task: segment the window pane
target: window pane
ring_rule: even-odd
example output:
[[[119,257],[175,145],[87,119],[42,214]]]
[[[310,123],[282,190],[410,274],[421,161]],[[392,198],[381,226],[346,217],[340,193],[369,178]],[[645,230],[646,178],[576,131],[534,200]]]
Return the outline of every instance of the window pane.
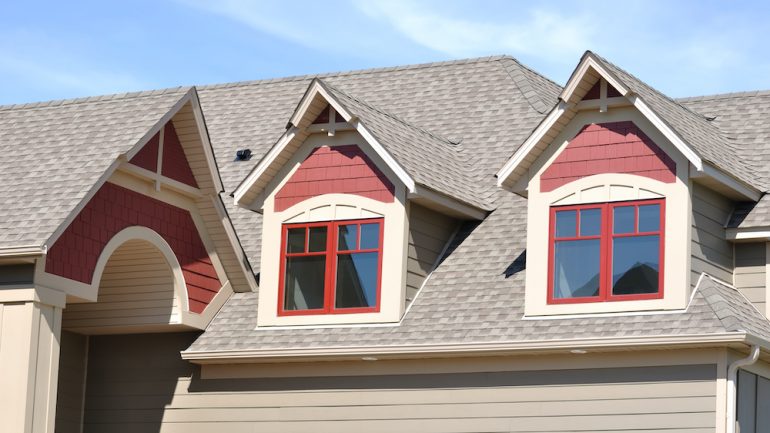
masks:
[[[321,252],[326,251],[327,241],[327,227],[310,227],[309,230],[309,252]]]
[[[568,211],[560,211],[556,212],[555,233],[555,237],[574,237],[577,235],[576,230],[577,219],[576,218],[576,210],[572,210]]]
[[[288,229],[287,242],[287,253],[300,253],[305,252],[305,237],[306,229],[303,227],[299,228],[292,228]]]
[[[338,250],[343,251],[348,250],[352,250],[356,249],[357,231],[357,225],[339,225],[338,242]]]
[[[378,252],[339,255],[337,265],[337,276],[335,294],[335,308],[372,307],[376,305],[376,297],[378,270]]]
[[[596,236],[600,235],[601,229],[601,209],[585,209],[580,211],[580,236]]]
[[[290,257],[286,258],[286,265],[284,291],[284,310],[292,310],[322,309],[324,305],[324,287],[326,260],[326,255],[316,256]]]
[[[378,248],[379,244],[380,227],[378,223],[373,223],[369,224],[361,224],[361,230],[360,249],[374,249]]]
[[[613,239],[612,270],[613,283],[612,294],[617,295],[634,294],[657,293],[659,289],[658,285],[659,279],[659,236],[640,236],[619,238]]]
[[[630,233],[634,233],[634,228],[635,206],[620,206],[614,208],[613,213],[613,233],[617,234]]]
[[[554,290],[553,297],[557,299],[598,296],[600,280],[600,239],[591,240],[563,241],[555,243],[554,270]]]
[[[660,204],[654,204],[652,205],[647,205],[639,206],[639,232],[652,232],[659,231],[660,227]]]

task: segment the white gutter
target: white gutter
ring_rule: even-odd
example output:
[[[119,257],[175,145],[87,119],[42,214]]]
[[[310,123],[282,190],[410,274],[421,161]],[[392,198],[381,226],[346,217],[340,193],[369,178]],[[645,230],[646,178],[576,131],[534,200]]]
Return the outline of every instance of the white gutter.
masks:
[[[735,433],[736,429],[736,407],[737,375],[739,368],[754,364],[758,359],[760,352],[760,347],[757,345],[753,345],[749,357],[735,361],[729,365],[727,375],[728,387],[727,391],[726,430],[727,433]]]
[[[46,249],[38,245],[33,245],[29,246],[23,246],[4,248],[0,248],[0,257],[32,256],[37,256],[46,254]]]

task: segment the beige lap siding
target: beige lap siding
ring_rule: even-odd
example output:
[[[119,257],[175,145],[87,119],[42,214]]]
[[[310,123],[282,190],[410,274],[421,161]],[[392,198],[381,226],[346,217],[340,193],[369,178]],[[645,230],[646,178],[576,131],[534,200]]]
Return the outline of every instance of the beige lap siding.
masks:
[[[696,286],[699,276],[704,272],[728,283],[732,283],[733,271],[733,251],[732,244],[726,240],[724,225],[732,212],[733,204],[730,200],[716,192],[698,184],[693,184],[692,193],[692,230],[691,253],[691,286]]]
[[[194,333],[91,337],[84,432],[138,433],[147,432],[183,433],[212,432],[445,432],[648,432],[662,430],[694,433],[715,431],[715,366],[711,364],[528,371],[489,371],[490,358],[477,360],[482,368],[474,370],[475,361],[463,360],[379,361],[375,363],[358,362],[346,371],[361,369],[357,376],[341,376],[339,372],[327,376],[200,379],[198,368],[181,360],[178,353],[194,339]],[[306,375],[317,374],[325,365],[307,364]],[[255,366],[253,371],[276,376],[270,366]],[[432,362],[444,373],[425,374]],[[574,365],[575,357],[564,355],[564,368]],[[217,372],[222,375],[239,367],[219,367]]]
[[[446,246],[459,224],[457,220],[422,206],[411,203],[409,211],[409,237],[406,286],[406,300],[407,306],[412,302],[428,276],[432,271],[441,253],[443,253]]]
[[[94,333],[109,333],[116,327],[178,323],[180,319],[179,302],[175,294],[172,270],[159,250],[149,242],[138,240],[131,240],[121,245],[112,255],[106,265],[99,286],[99,293],[96,303],[69,304],[63,314],[63,329],[89,334]]]
[[[767,314],[766,309],[766,242],[753,242],[751,243],[739,243],[735,244],[735,265],[734,284],[757,308],[762,314]]]

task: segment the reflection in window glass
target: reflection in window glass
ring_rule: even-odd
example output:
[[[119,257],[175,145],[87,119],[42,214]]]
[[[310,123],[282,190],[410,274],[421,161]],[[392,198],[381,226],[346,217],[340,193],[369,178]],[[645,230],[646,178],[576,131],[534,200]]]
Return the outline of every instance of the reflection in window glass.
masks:
[[[309,233],[308,252],[322,252],[326,250],[327,242],[327,227],[311,227],[309,229]]]
[[[306,230],[303,226],[299,228],[291,228],[287,230],[287,253],[300,253],[305,252],[305,236]]]
[[[378,223],[374,223],[372,224],[363,224],[360,226],[361,232],[360,245],[359,249],[374,249],[378,248],[379,244],[380,227]]]
[[[600,284],[600,239],[590,240],[562,241],[555,243],[553,286],[554,290],[553,297],[559,299],[567,298],[590,297],[598,296]]]
[[[576,233],[577,215],[575,210],[571,210],[567,211],[556,211],[555,236],[560,238],[567,237],[575,237]]]
[[[655,232],[660,230],[660,204],[654,204],[652,205],[647,205],[639,206],[639,232]]]
[[[338,255],[335,295],[335,308],[372,307],[376,305],[376,295],[378,271],[378,253],[374,252]]]
[[[326,255],[314,256],[287,257],[286,262],[284,292],[284,310],[299,310],[320,309],[324,307],[324,287],[326,260]]]
[[[645,236],[623,237],[613,239],[612,264],[613,295],[657,293],[659,289],[659,236]]]
[[[580,236],[596,236],[600,235],[601,229],[601,209],[596,208],[592,209],[586,209],[580,210]]]
[[[348,250],[352,250],[356,249],[356,243],[358,231],[358,225],[345,225],[343,226],[339,226],[338,241],[338,250],[343,251]]]
[[[635,206],[619,206],[614,208],[613,213],[613,231],[615,234],[634,233],[635,229],[634,225],[635,217]]]

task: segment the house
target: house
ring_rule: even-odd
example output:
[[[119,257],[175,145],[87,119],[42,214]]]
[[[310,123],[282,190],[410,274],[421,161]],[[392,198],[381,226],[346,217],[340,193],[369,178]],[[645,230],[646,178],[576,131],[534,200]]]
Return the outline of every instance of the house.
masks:
[[[770,94],[764,91],[673,100],[598,55],[586,51],[564,88],[507,56],[0,107],[0,383],[2,432],[244,432],[265,431],[576,432],[770,432],[770,333],[768,283]]]

